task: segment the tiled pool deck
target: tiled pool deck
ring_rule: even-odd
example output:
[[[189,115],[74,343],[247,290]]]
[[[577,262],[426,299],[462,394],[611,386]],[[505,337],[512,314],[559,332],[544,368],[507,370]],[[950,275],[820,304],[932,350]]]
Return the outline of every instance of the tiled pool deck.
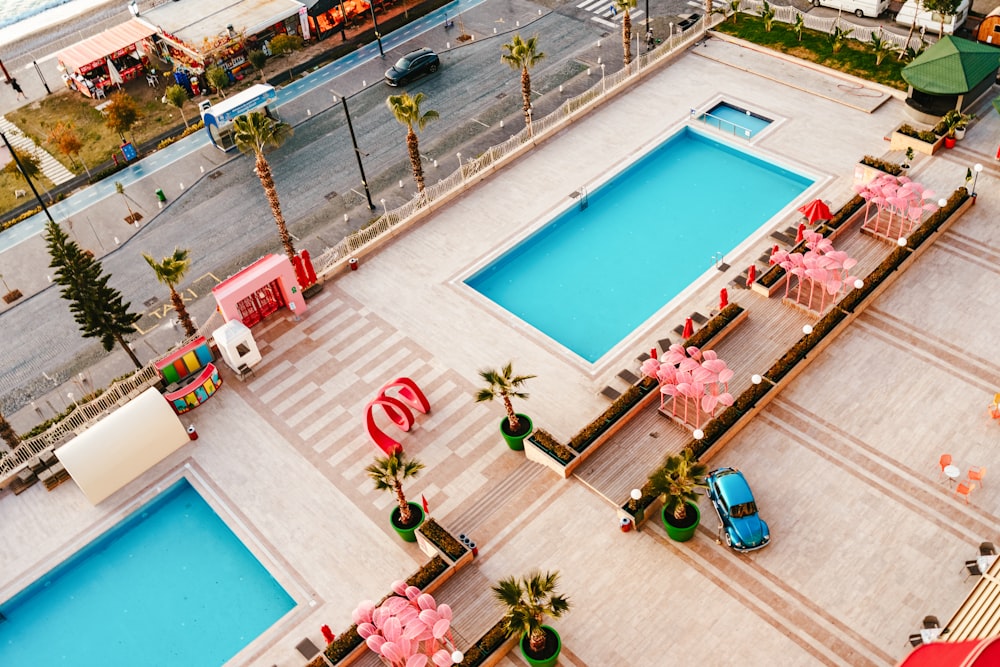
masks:
[[[305,636],[320,644],[323,623],[341,632],[358,600],[379,597],[425,560],[415,545],[402,544],[387,526],[391,496],[375,492],[363,471],[375,452],[361,430],[364,407],[384,381],[409,375],[428,393],[433,411],[401,438],[406,449],[428,467],[408,488],[411,499],[427,498],[434,516],[453,531],[472,534],[481,552],[473,566],[484,584],[534,568],[559,569],[574,609],[557,623],[565,645],[561,664],[579,667],[685,665],[892,665],[908,652],[907,636],[927,613],[947,619],[973,585],[961,568],[982,540],[997,540],[998,482],[974,491],[969,507],[954,499],[938,479],[937,457],[949,451],[960,465],[1000,469],[993,446],[1000,428],[986,414],[1000,368],[992,353],[1000,336],[1000,231],[994,222],[999,201],[994,140],[1000,133],[1000,117],[986,109],[957,149],[915,161],[911,176],[943,194],[963,183],[966,168],[980,161],[979,202],[718,456],[717,463],[739,466],[748,474],[774,539],[767,549],[741,557],[714,543],[715,521],[703,500],[705,521],[692,543],[674,545],[652,521],[642,533],[620,533],[613,507],[574,477],[565,481],[505,448],[496,431],[502,412],[496,405],[474,404],[478,368],[513,361],[518,372],[536,374],[523,410],[557,437],[567,438],[608,404],[597,392],[693,310],[710,310],[723,286],[771,244],[766,232],[726,260],[734,267],[689,293],[592,368],[482,302],[460,283],[473,266],[533,228],[580,186],[590,184],[684,123],[690,112],[723,97],[779,121],[753,143],[760,152],[823,177],[810,195],[839,206],[850,197],[854,166],[861,155],[885,153],[884,137],[904,117],[902,102],[892,98],[869,113],[844,103],[867,92],[808,71],[788,79],[786,65],[711,40],[488,180],[325,288],[299,320],[277,317],[255,330],[265,359],[245,385],[231,377],[218,395],[183,421],[196,424],[201,437],[95,509],[72,484],[0,497],[0,600],[16,591],[166,481],[188,473],[303,605],[230,664],[304,665],[294,647]],[[750,351],[769,328],[758,322],[732,342]],[[762,298],[741,290],[730,296],[753,311]],[[741,382],[765,368],[733,365]],[[799,219],[790,212],[771,227],[783,228]],[[462,599],[448,600],[462,618]]]

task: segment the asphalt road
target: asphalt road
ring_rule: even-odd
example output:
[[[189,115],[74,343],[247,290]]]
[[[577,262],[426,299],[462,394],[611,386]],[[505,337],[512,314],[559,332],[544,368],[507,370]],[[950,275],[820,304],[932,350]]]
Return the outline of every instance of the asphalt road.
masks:
[[[553,13],[541,5],[517,0],[491,0],[461,15],[465,29],[478,37],[459,47],[456,30],[434,29],[415,40],[334,79],[328,89],[320,88],[280,107],[279,114],[296,129],[291,139],[269,156],[284,214],[299,248],[307,248],[315,255],[373,218],[365,202],[342,107],[334,104],[331,90],[348,95],[351,116],[376,206],[396,206],[415,194],[405,143],[405,128],[396,122],[385,104],[386,96],[400,92],[381,83],[382,71],[410,47],[427,45],[440,52],[443,65],[439,72],[406,86],[406,91],[425,93],[424,109],[435,109],[441,116],[419,133],[429,183],[458,167],[457,152],[470,157],[522,128],[519,74],[500,61],[501,46],[516,31],[537,35],[546,58],[532,70],[535,114],[543,115],[597,80],[585,70],[600,58],[612,70],[621,66],[620,41],[606,38],[610,28],[593,20],[593,15],[568,5]],[[140,359],[147,360],[179,340],[181,333],[170,325],[165,288],[157,283],[140,254],[167,255],[176,247],[190,248],[193,262],[183,288],[196,321],[205,322],[216,308],[209,287],[267,252],[281,252],[270,211],[249,157],[236,155],[182,195],[124,245],[102,259],[105,272],[135,310],[147,313],[139,324],[144,333],[132,341]],[[132,368],[125,354],[117,350],[105,354],[97,343],[82,338],[56,288],[50,288],[0,315],[0,405],[7,415],[34,400],[60,410],[67,401],[65,381],[84,371],[99,386]],[[112,208],[122,204],[112,198],[101,205]]]

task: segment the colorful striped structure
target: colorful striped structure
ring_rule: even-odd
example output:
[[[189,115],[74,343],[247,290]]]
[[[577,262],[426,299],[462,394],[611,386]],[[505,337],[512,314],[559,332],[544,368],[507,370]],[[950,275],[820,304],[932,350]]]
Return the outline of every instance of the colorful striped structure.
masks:
[[[195,408],[212,396],[222,383],[218,370],[212,362],[214,359],[205,337],[199,337],[190,343],[154,363],[169,389],[164,395],[178,415]]]

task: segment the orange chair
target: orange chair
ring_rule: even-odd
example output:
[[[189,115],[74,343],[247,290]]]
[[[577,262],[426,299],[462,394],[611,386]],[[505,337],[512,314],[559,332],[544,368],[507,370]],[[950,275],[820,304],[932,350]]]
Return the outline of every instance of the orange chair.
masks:
[[[975,487],[975,483],[969,482],[967,486],[967,484],[963,482],[958,484],[955,491],[956,496],[961,495],[965,496],[965,501],[967,505],[969,502],[969,495]]]
[[[974,481],[978,482],[980,487],[984,486],[983,485],[982,480],[986,473],[986,467],[973,467],[969,469],[968,475],[968,479],[970,482]]]
[[[944,469],[948,466],[952,464],[952,456],[949,454],[941,454],[939,461],[940,470],[939,479],[944,473]]]

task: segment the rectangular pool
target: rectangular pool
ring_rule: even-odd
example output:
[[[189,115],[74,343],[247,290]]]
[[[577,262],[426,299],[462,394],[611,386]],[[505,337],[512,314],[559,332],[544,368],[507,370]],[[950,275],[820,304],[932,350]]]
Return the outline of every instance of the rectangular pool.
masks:
[[[749,139],[756,135],[771,124],[772,120],[743,108],[726,102],[719,102],[710,111],[701,115],[700,120],[705,123],[729,134]]]
[[[586,209],[578,202],[464,282],[472,288],[586,360],[595,362],[711,267],[713,254],[732,250],[811,185],[814,181],[685,127],[588,196]]]
[[[187,481],[182,479],[0,607],[0,665],[71,665],[81,667],[142,664],[193,667],[220,667],[296,605],[286,592]]]

